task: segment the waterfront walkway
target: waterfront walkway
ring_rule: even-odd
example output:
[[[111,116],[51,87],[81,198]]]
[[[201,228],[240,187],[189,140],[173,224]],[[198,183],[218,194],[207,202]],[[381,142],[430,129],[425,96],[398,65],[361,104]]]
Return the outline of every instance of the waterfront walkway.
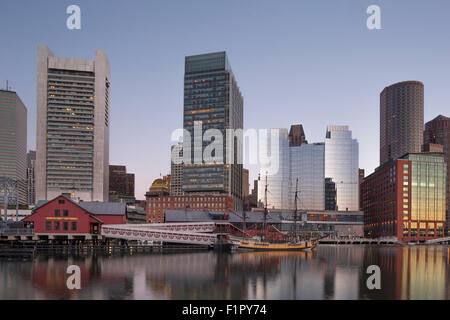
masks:
[[[429,240],[425,241],[425,244],[450,244],[450,237],[444,237],[446,238],[441,238]]]

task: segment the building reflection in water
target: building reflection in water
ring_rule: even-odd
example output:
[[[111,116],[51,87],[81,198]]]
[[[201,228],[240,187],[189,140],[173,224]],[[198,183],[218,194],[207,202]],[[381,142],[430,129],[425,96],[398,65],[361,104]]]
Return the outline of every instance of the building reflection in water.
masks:
[[[139,255],[72,257],[40,256],[33,262],[14,262],[0,261],[0,299],[449,299],[449,246],[321,246],[312,252],[257,252],[237,253],[195,252]],[[68,290],[66,286],[66,268],[72,264],[80,265],[82,290]],[[365,284],[369,276],[366,272],[367,267],[374,264],[381,267],[381,290],[369,290]]]

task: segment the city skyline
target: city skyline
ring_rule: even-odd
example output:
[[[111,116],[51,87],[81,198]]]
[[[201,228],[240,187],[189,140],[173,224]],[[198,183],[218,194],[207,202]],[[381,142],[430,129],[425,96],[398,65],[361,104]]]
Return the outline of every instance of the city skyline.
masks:
[[[189,6],[180,2],[180,12],[188,12],[189,20],[177,11],[167,23],[158,18],[171,12],[171,5],[136,2],[143,13],[108,2],[108,18],[105,23],[111,30],[96,22],[95,18],[101,11],[87,2],[80,2],[84,20],[81,31],[69,31],[64,25],[66,3],[47,2],[38,4],[26,4],[30,13],[36,5],[44,14],[34,17],[28,14],[21,18],[24,1],[4,4],[7,16],[0,15],[0,28],[19,28],[19,24],[33,26],[33,30],[17,31],[13,38],[21,50],[10,47],[2,52],[0,89],[8,79],[10,85],[21,97],[28,109],[28,150],[35,150],[36,94],[36,44],[46,44],[60,57],[93,59],[92,53],[96,48],[105,51],[111,63],[111,77],[114,82],[111,101],[111,142],[110,163],[126,165],[129,170],[136,173],[136,199],[144,199],[145,192],[157,176],[170,172],[170,132],[182,127],[183,93],[183,65],[185,56],[209,52],[224,51],[229,55],[245,101],[244,129],[285,127],[300,122],[308,133],[308,141],[322,141],[323,131],[327,125],[349,125],[360,145],[360,165],[369,175],[379,164],[379,95],[384,87],[400,81],[416,80],[425,84],[425,123],[441,114],[446,115],[450,98],[450,71],[450,46],[441,41],[449,28],[442,22],[449,5],[443,1],[423,4],[400,1],[393,4],[381,0],[383,29],[371,31],[365,27],[367,0],[357,4],[346,1],[337,4],[330,1],[319,4],[294,3],[287,1],[283,7],[266,2],[256,8],[252,2],[242,4],[238,11],[236,1],[228,4],[206,4],[203,0]],[[213,31],[200,28],[206,21],[196,22],[192,17],[201,17],[196,11],[201,5],[207,10],[233,14],[235,24],[230,31],[219,25],[225,20],[214,15],[205,19],[218,28],[220,36],[215,38]],[[143,30],[152,30],[158,23],[169,28],[164,34],[151,33],[148,41],[136,35]],[[116,20],[127,24],[126,33],[114,26]],[[250,182],[256,178],[258,169],[250,166]],[[401,41],[393,50],[385,51],[395,41]],[[152,120],[152,112],[162,110],[157,119]],[[124,51],[116,43],[115,38],[123,40]],[[193,30],[181,28],[190,20]],[[174,36],[181,41],[163,43]],[[432,14],[436,17],[431,20],[419,19]],[[314,28],[314,38],[307,34],[310,28]],[[264,74],[270,74],[271,82],[264,79]],[[11,40],[11,34],[5,34],[5,41]],[[145,13],[152,17],[144,23]],[[424,44],[417,48],[416,39]],[[9,64],[18,59],[21,64]],[[149,146],[154,147],[155,152],[149,152]],[[251,28],[242,27],[250,22]],[[308,18],[309,13],[316,19]]]

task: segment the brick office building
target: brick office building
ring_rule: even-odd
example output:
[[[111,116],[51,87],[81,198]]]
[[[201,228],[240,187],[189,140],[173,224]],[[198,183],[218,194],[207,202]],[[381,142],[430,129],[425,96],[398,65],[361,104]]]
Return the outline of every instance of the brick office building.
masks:
[[[206,195],[172,196],[167,194],[159,195],[152,195],[149,191],[146,195],[147,203],[146,214],[147,212],[147,222],[154,223],[161,223],[165,222],[165,218],[164,214],[165,210],[186,210],[191,211],[195,210],[222,211],[229,211],[233,210],[233,197],[222,195]]]
[[[443,153],[413,153],[407,154],[396,160],[392,160],[377,168],[374,173],[365,178],[361,186],[361,203],[364,214],[364,232],[366,237],[374,238],[387,237],[395,237],[404,242],[421,241],[444,236],[445,214],[445,197],[446,187],[445,183],[446,169]]]

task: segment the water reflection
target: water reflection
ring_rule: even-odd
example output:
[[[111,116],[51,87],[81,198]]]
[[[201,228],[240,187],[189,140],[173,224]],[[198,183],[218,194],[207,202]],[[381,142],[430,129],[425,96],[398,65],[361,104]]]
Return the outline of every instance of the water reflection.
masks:
[[[254,252],[227,254],[220,254],[213,252],[201,252],[115,256],[74,256],[70,257],[38,256],[34,262],[16,262],[0,261],[0,299],[449,299],[450,248],[443,246],[392,246],[386,247],[364,246],[321,246],[312,252]],[[66,286],[66,267],[73,263],[81,268],[81,290],[68,290]],[[381,267],[381,290],[369,290],[366,285],[367,276],[366,269],[372,263]]]

